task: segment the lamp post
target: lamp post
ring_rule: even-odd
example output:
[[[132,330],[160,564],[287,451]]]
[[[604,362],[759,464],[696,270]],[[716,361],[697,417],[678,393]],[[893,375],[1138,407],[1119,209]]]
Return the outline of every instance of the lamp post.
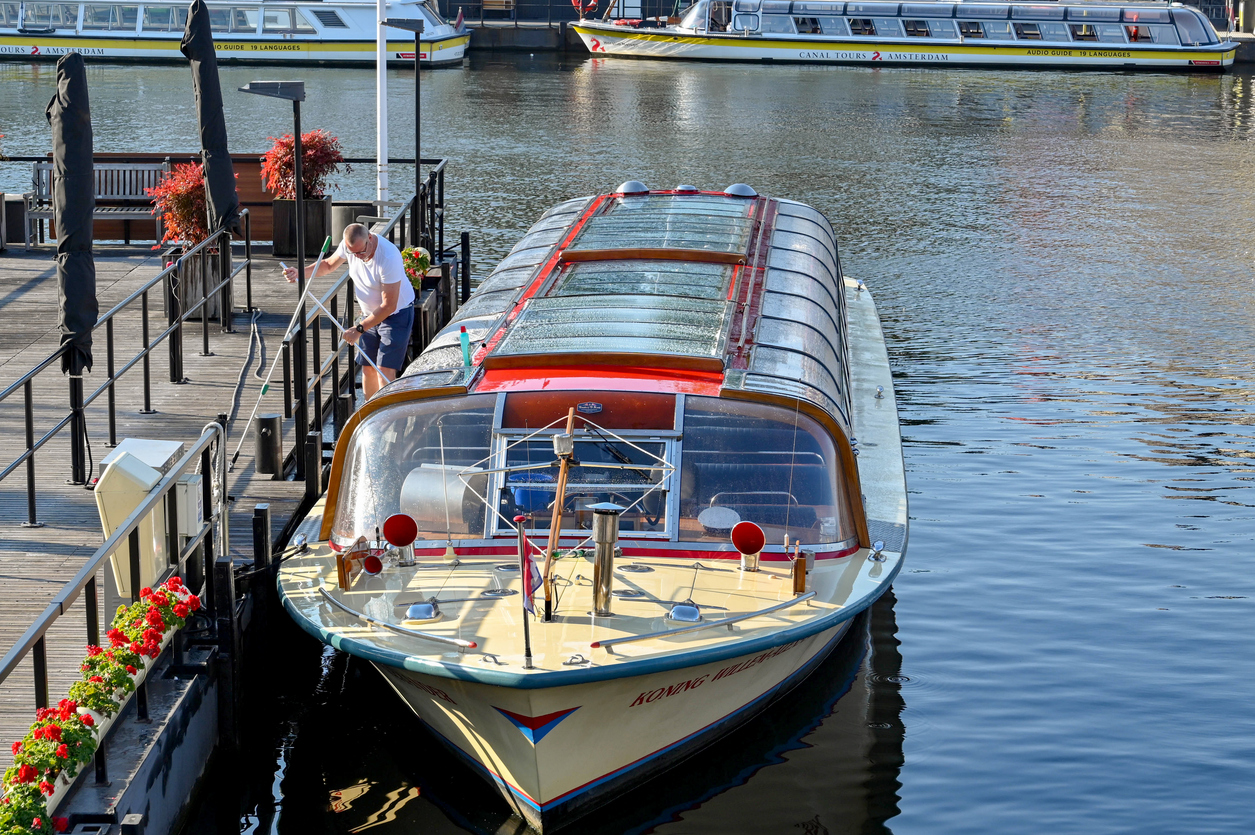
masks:
[[[297,337],[292,350],[296,393],[295,432],[295,452],[298,478],[305,478],[305,441],[309,425],[308,402],[308,371],[306,355],[307,337],[305,298],[306,284],[304,273],[305,263],[305,222],[302,163],[303,153],[301,137],[300,103],[305,100],[304,81],[251,81],[238,91],[291,101],[293,105],[294,123],[294,184],[296,227],[296,256],[300,305]]]
[[[385,26],[414,32],[415,105],[414,109],[415,139],[415,197],[416,201],[421,189],[422,178],[421,171],[421,102],[419,74],[421,53],[421,37],[424,27],[424,19],[404,19],[388,18],[383,21]],[[419,245],[418,236],[414,234],[414,246]],[[417,204],[414,208],[416,215],[418,211]]]

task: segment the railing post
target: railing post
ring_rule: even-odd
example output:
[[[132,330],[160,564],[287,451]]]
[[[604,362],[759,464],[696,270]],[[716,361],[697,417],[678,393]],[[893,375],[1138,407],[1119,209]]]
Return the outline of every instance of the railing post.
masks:
[[[460,236],[460,254],[461,262],[460,266],[461,284],[461,303],[465,303],[468,299],[471,292],[470,259],[470,239],[469,232],[463,231]]]
[[[292,396],[292,380],[291,343],[286,341],[281,344],[282,360],[284,417],[289,418],[293,417]]]
[[[68,483],[75,485],[86,484],[87,479],[86,468],[85,431],[85,420],[83,408],[83,383],[81,374],[70,374],[69,379],[69,396],[71,412],[70,432],[71,430],[71,477]]]
[[[319,309],[314,315],[314,325],[312,337],[314,382],[313,386],[314,396],[314,411],[312,425],[316,425],[320,431],[323,425],[322,374],[321,339],[321,320],[322,314]]]
[[[144,353],[143,358],[143,380],[144,400],[143,407],[140,411],[141,414],[154,414],[155,410],[151,409],[151,390],[149,324],[149,303],[148,292],[146,289],[142,294],[141,300],[142,312],[142,336]]]
[[[216,628],[218,640],[219,702],[219,716],[220,740],[224,742],[229,750],[236,748],[239,742],[238,722],[240,699],[240,639],[235,609],[235,593],[233,563],[229,556],[224,554],[214,561],[212,585],[219,604],[215,611]]]
[[[35,485],[33,410],[33,398],[32,381],[28,378],[24,384],[24,408],[26,443],[28,456],[26,464],[27,478],[27,500],[28,520],[21,527],[34,528],[44,527],[44,523],[37,521],[37,511]]]
[[[131,598],[132,603],[137,602],[140,598],[141,583],[140,578],[140,537],[138,525],[128,534],[129,571]]]
[[[49,704],[49,694],[48,675],[45,637],[41,636],[37,641],[31,651],[34,675],[35,698],[36,708],[47,708]]]
[[[213,617],[219,617],[219,607],[222,602],[218,596],[213,573],[215,569],[215,544],[214,529],[211,524],[202,542],[201,553],[202,558],[201,575],[204,586],[206,608]],[[201,454],[202,490],[202,504],[208,516],[213,513],[211,474],[212,461],[207,448]],[[229,554],[229,543],[223,546],[224,554]],[[221,512],[227,512],[225,500]]]
[[[174,328],[169,337],[170,382],[178,384],[184,382],[182,354],[182,315],[180,294],[186,278],[185,260],[181,257],[175,264],[174,268],[167,274],[166,289],[167,325]]]
[[[113,321],[111,316],[106,322],[106,349],[108,382],[108,422],[109,438],[107,446],[111,448],[117,446],[116,429],[116,405],[115,380],[114,334]]]
[[[310,500],[316,500],[321,493],[322,445],[322,439],[321,432],[309,431],[305,438],[304,450],[305,462],[305,497]]]
[[[252,257],[251,234],[251,215],[247,209],[243,209],[242,214],[244,219],[245,253],[246,262],[245,267],[246,295],[248,314],[253,314],[252,285]]]
[[[202,286],[201,318],[202,330],[202,350],[199,356],[206,357],[213,356],[209,343],[209,288],[210,278],[208,268],[209,261],[208,256],[208,246],[201,249],[197,256]],[[220,309],[220,317],[224,315]]]
[[[444,169],[442,168],[438,173],[438,198],[439,216],[437,233],[438,237],[438,249],[443,256],[445,246],[444,227],[445,185]]]
[[[85,588],[84,597],[86,609],[87,641],[89,645],[100,646],[100,628],[97,583],[94,575],[88,582]]]
[[[253,543],[254,558],[253,567],[255,571],[270,568],[272,559],[271,524],[271,515],[269,503],[259,503],[255,506],[252,521]]]
[[[234,303],[233,280],[230,280],[233,256],[231,245],[231,232],[225,229],[220,233],[219,254],[219,260],[220,268],[219,281],[222,285],[219,292],[220,312],[220,328],[222,333],[234,333],[233,326],[233,313]]]

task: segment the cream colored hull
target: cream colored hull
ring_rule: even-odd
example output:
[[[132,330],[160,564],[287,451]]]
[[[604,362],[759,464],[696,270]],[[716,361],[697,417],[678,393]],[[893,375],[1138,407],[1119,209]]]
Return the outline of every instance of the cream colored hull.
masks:
[[[600,797],[640,783],[757,714],[822,661],[849,629],[850,619],[825,630],[776,648],[717,662],[640,676],[538,689],[509,688],[426,675],[381,664],[375,665],[415,712],[445,743],[469,760],[537,831],[565,823],[595,805]]]
[[[844,64],[876,66],[903,65],[1093,69],[1221,70],[1232,65],[1237,51],[1234,42],[1209,48],[1117,46],[1018,42],[1003,44],[915,39],[911,42],[825,38],[821,36],[752,36],[704,35],[674,30],[653,30],[588,23],[573,26],[592,54],[646,58]]]
[[[117,33],[88,34],[59,36],[21,34],[0,30],[0,59],[23,60],[54,60],[70,52],[78,52],[89,60],[148,61],[186,61],[179,50],[181,32],[171,37],[119,37]],[[218,62],[375,64],[375,43],[362,40],[338,41],[315,39],[265,39],[258,37],[215,41]],[[462,62],[470,37],[467,32],[421,43],[422,53],[420,63],[427,66],[455,65]],[[412,40],[388,43],[388,64],[412,67],[414,45]]]

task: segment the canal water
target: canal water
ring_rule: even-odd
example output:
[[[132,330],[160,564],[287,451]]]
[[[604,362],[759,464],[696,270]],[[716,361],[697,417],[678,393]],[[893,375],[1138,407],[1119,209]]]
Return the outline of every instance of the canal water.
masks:
[[[738,183],[819,206],[838,229],[846,273],[865,280],[881,306],[899,396],[912,511],[908,562],[894,589],[838,655],[766,718],[575,828],[578,832],[737,833],[1249,833],[1255,825],[1255,346],[1253,101],[1251,77],[730,66],[475,55],[465,68],[423,73],[423,155],[450,157],[448,229],[471,231],[476,273],[486,273],[546,206],[635,178],[655,187]],[[268,631],[274,654],[252,670],[246,751],[218,764],[214,784],[195,808],[189,833],[508,833],[524,828],[469,770],[438,747],[369,667],[323,648],[276,617]],[[188,72],[179,67],[90,68],[98,151],[193,150],[196,143]],[[368,70],[224,68],[225,90],[255,78],[304,78],[309,88],[303,123],[338,134],[351,157],[373,154],[373,74]],[[52,66],[0,65],[0,130],[8,154],[43,154],[49,144],[41,113],[54,85]],[[283,103],[226,93],[232,150],[261,151],[291,124]],[[391,152],[413,153],[413,74],[392,73]],[[339,179],[343,199],[369,198],[374,174],[360,167]],[[0,189],[22,191],[29,166],[0,165]]]

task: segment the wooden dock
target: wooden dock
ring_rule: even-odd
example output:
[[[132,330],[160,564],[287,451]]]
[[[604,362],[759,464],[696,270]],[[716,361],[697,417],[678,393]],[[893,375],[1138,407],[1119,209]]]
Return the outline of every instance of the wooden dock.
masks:
[[[234,333],[223,333],[218,322],[209,322],[211,356],[201,356],[202,331],[198,322],[184,325],[184,384],[169,383],[168,351],[164,345],[151,354],[151,397],[154,414],[143,414],[143,369],[138,364],[116,383],[116,433],[119,441],[130,437],[193,442],[218,413],[230,413],[228,454],[234,452],[261,387],[261,379],[275,357],[297,298],[296,288],[283,280],[276,260],[254,257],[253,305],[263,311],[257,322],[265,348],[265,368],[255,349],[236,406],[233,397],[250,351],[250,330],[241,275],[235,297]],[[0,654],[8,651],[104,539],[92,491],[66,483],[71,474],[68,427],[36,454],[37,515],[44,527],[27,527],[27,480],[24,466],[0,483]],[[10,249],[0,260],[0,391],[16,381],[59,346],[58,295],[53,250],[46,248],[28,254]],[[251,516],[256,503],[270,502],[274,532],[278,533],[300,501],[305,484],[256,475],[253,464],[254,447],[251,431],[228,481],[232,556],[252,560]],[[141,246],[96,250],[97,293],[102,314],[157,275],[163,267],[160,255]],[[55,704],[77,678],[86,636],[86,608],[80,599],[58,620],[47,636],[50,700]],[[32,666],[29,658],[0,687],[0,770],[11,762],[10,743],[26,733],[35,709]],[[38,439],[69,412],[68,382],[55,367],[34,378],[34,437]],[[0,404],[0,467],[6,466],[26,449],[23,396],[18,392]],[[107,395],[103,395],[85,410],[93,473],[109,450]],[[141,322],[138,303],[134,311],[122,314],[115,325],[116,362],[119,367],[142,347]],[[103,327],[96,334],[93,371],[84,374],[84,389],[89,396],[108,376]],[[154,337],[166,328],[160,292],[150,297],[150,334]],[[282,412],[281,372],[277,372],[260,412]],[[101,622],[108,622],[118,601],[103,594],[109,584],[99,575]],[[314,290],[321,295],[333,277],[322,277]],[[290,449],[292,424],[286,423],[285,452]],[[330,335],[323,333],[324,352]]]

